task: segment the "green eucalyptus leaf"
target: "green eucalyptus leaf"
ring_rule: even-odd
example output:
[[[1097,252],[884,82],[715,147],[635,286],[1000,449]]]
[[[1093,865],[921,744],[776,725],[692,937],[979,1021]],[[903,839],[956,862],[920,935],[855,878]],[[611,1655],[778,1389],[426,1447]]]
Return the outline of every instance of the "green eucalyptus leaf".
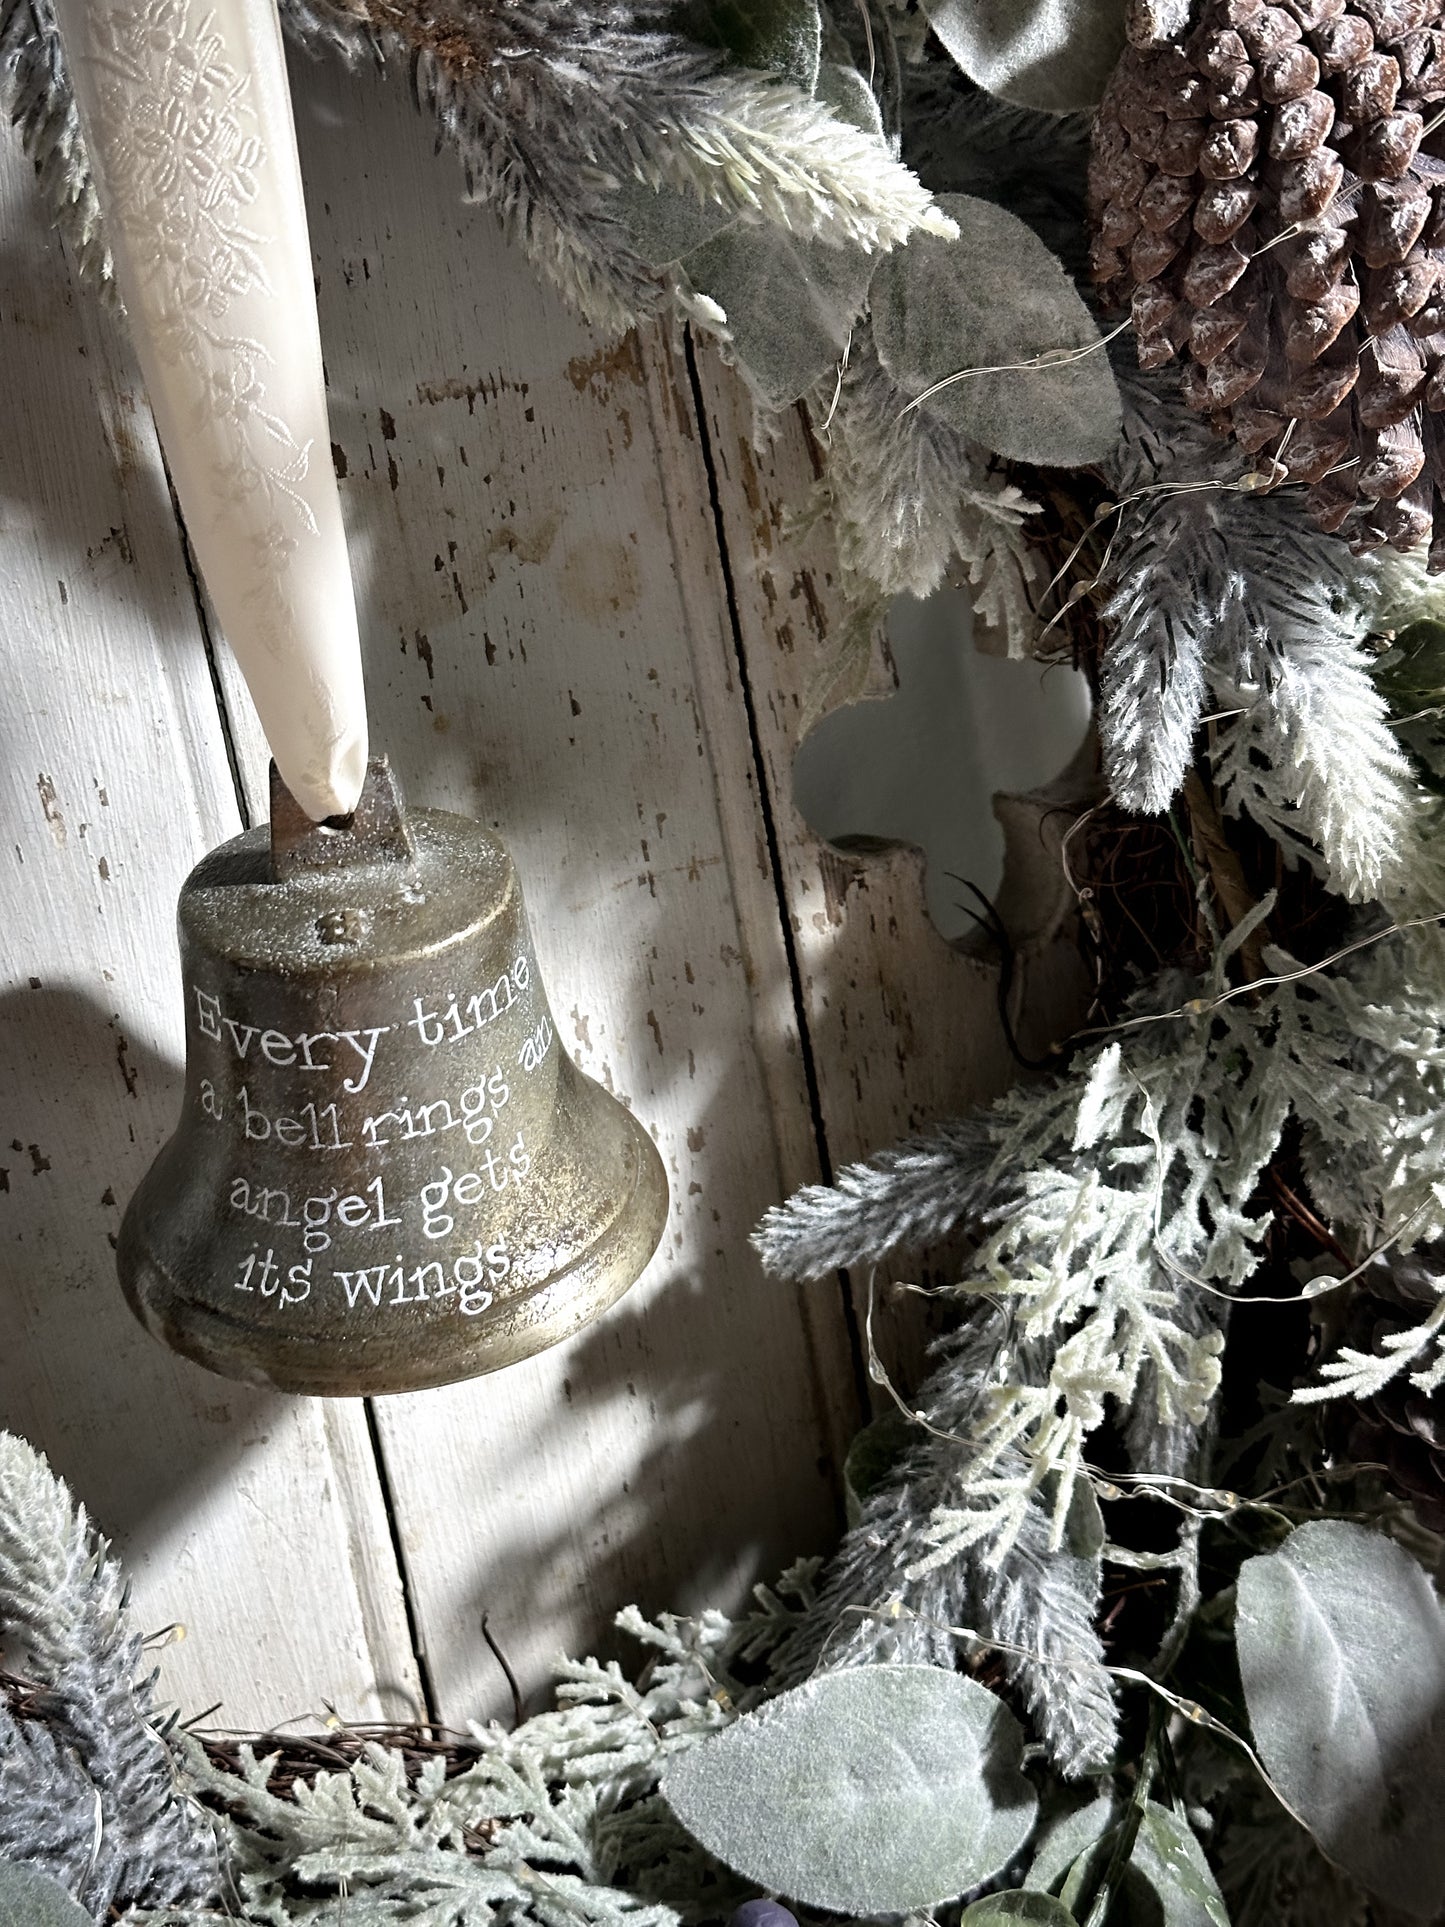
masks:
[[[1127,1918],[1158,1923],[1158,1927],[1229,1927],[1227,1911],[1199,1842],[1184,1820],[1152,1801],[1144,1807],[1132,1851],[1120,1885]],[[1107,1792],[1089,1803],[1061,1814],[1042,1831],[1025,1884],[1027,1888],[1058,1893],[1075,1903],[1098,1892],[1113,1854],[1124,1811]]]
[[[864,76],[852,64],[840,61],[826,60],[820,64],[814,98],[831,109],[839,119],[882,141],[884,137],[884,126],[878,101]]]
[[[673,1757],[663,1775],[661,1792],[681,1822],[708,1851],[759,1887],[819,1909],[857,1915],[907,1912],[944,1903],[1000,1871],[1024,1843],[1035,1819],[1036,1796],[1020,1769],[1022,1733],[1012,1714],[990,1692],[964,1676],[935,1667],[879,1664],[823,1675],[770,1701],[712,1738]]]
[[[1445,700],[1445,623],[1435,618],[1424,618],[1411,623],[1396,634],[1392,646],[1375,664],[1372,673],[1395,713],[1401,714],[1419,707],[1424,702]]]
[[[1052,466],[1079,466],[1100,460],[1112,452],[1121,435],[1122,411],[1118,389],[1095,322],[1062,265],[1030,228],[1006,209],[968,195],[941,195],[937,203],[960,227],[954,241],[918,233],[879,262],[870,291],[874,338],[880,358],[895,382],[912,397],[961,369],[1004,368],[1010,372],[972,375],[941,390],[921,406],[957,430],[1005,458]],[[1093,348],[1085,359],[1026,369],[1017,366],[1045,352]]]
[[[921,0],[930,25],[960,68],[983,89],[1020,106],[1052,112],[1064,112],[1096,107],[1125,43],[1125,0]]]
[[[773,74],[812,94],[818,80],[822,34],[821,16],[815,0],[684,0],[676,17],[679,32],[703,44],[726,52],[741,65]]]
[[[740,219],[736,212],[715,202],[704,202],[695,195],[667,185],[654,189],[636,180],[623,183],[612,195],[611,209],[627,231],[634,249],[649,266],[660,268],[674,263]]]
[[[756,395],[768,407],[783,407],[799,399],[835,367],[864,302],[875,258],[857,246],[834,247],[793,236],[770,226],[732,226],[683,258],[682,268],[693,287],[723,309],[736,358]]]
[[[1372,1893],[1414,1916],[1433,1920],[1445,1904],[1445,1684],[1445,1613],[1426,1573],[1397,1543],[1365,1527],[1340,1521],[1316,1521],[1297,1528],[1276,1552],[1245,1561],[1237,1586],[1236,1644],[1254,1742],[1269,1773],[1326,1853]]]
[[[1372,675],[1390,707],[1399,740],[1413,761],[1418,780],[1436,795],[1445,795],[1445,622],[1429,617],[1410,623],[1395,636],[1392,646],[1372,665]]]
[[[1142,1872],[1162,1902],[1167,1927],[1223,1927],[1230,1927],[1227,1909],[1199,1842],[1185,1820],[1163,1806],[1149,1802],[1143,1815],[1130,1866]]]
[[[91,1917],[56,1880],[29,1865],[0,1859],[0,1927],[92,1927]]]
[[[1059,1892],[1077,1865],[1086,1864],[1092,1871],[1101,1872],[1106,1852],[1095,1869],[1091,1855],[1115,1828],[1118,1806],[1112,1794],[1106,1792],[1083,1804],[1072,1806],[1046,1820],[1040,1830],[1025,1885],[1028,1890]]]
[[[858,1523],[868,1499],[885,1484],[910,1446],[919,1437],[919,1427],[893,1407],[863,1428],[852,1439],[844,1463],[845,1502],[850,1526]],[[867,670],[866,656],[862,667]]]
[[[1007,1891],[990,1896],[969,1907],[960,1918],[959,1927],[1016,1927],[1016,1923],[1024,1923],[1024,1927],[1078,1927],[1075,1915],[1057,1899],[1045,1893],[1026,1891]]]

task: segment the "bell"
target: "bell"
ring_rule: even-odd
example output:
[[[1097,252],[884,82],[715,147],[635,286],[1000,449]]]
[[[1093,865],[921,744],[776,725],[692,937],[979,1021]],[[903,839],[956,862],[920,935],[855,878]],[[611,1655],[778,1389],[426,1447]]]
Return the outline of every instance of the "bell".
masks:
[[[660,1241],[669,1197],[658,1151],[624,1106],[576,1069],[559,1041],[533,952],[516,871],[506,851],[476,823],[447,812],[406,811],[386,759],[373,760],[354,816],[339,822],[311,823],[272,771],[272,824],[230,840],[198,863],[181,890],[178,915],[186,1005],[187,1073],[181,1120],[130,1202],[120,1233],[117,1268],[128,1303],[154,1336],[215,1373],[296,1393],[332,1396],[417,1390],[496,1370],[566,1338],[607,1309],[638,1276]]]

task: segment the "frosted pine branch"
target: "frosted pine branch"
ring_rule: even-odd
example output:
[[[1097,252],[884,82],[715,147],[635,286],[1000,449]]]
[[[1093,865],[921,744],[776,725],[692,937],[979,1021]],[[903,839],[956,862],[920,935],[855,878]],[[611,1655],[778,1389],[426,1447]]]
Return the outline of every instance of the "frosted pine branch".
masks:
[[[1051,1505],[1037,1490],[1026,1495],[1012,1545],[997,1562],[985,1558],[986,1530],[938,1557],[932,1522],[975,1489],[967,1436],[978,1406],[1007,1349],[1007,1321],[981,1305],[945,1350],[917,1400],[925,1419],[896,1474],[871,1498],[824,1577],[817,1599],[777,1651],[774,1680],[782,1686],[799,1682],[816,1670],[889,1660],[955,1666],[968,1648],[955,1629],[972,1630],[1001,1645],[1009,1679],[1018,1686],[1057,1767],[1069,1777],[1107,1766],[1117,1741],[1117,1713],[1094,1622],[1101,1588],[1098,1559],[1051,1546]],[[1010,1358],[1014,1371],[1027,1375],[1032,1366],[1028,1356]],[[1026,1467],[1010,1464],[1008,1471],[1026,1476]]]
[[[902,1247],[920,1248],[947,1235],[957,1224],[978,1215],[989,1203],[983,1180],[993,1139],[987,1118],[970,1117],[951,1121],[868,1162],[844,1168],[832,1185],[807,1187],[765,1215],[752,1239],[767,1269],[780,1276],[813,1280],[850,1266],[878,1262]]]
[[[886,250],[917,230],[952,231],[919,181],[885,146],[788,84],[726,67],[719,55],[679,37],[661,0],[626,7],[609,0],[519,0],[458,10],[437,0],[281,0],[282,19],[296,38],[354,61],[393,61],[411,75],[417,96],[459,154],[472,196],[490,203],[539,269],[593,322],[619,331],[666,300],[666,284],[637,254],[609,198],[624,181],[676,187],[733,212],[837,245]],[[71,240],[101,261],[97,205],[49,0],[4,0],[0,18],[0,84]]]
[[[57,1803],[79,1799],[81,1808],[55,1823],[67,1839],[81,1832],[88,1841],[87,1865],[77,1898],[102,1916],[114,1900],[147,1896],[158,1903],[208,1899],[217,1889],[215,1843],[206,1816],[178,1794],[172,1758],[156,1729],[150,1680],[137,1680],[142,1642],[128,1621],[122,1576],[80,1509],[38,1454],[22,1440],[0,1432],[0,1635],[17,1644],[25,1677],[44,1692],[48,1726],[69,1757],[56,1754],[48,1794]],[[40,1758],[39,1741],[29,1735],[31,1760]]]
[[[862,324],[856,329],[835,411],[830,390],[815,397],[814,414],[820,422],[831,416],[831,456],[825,482],[844,566],[875,584],[884,595],[933,593],[955,562],[963,564],[980,616],[1006,638],[1009,654],[1025,654],[1038,630],[1035,607],[1046,581],[1038,554],[1027,540],[1026,523],[1038,507],[991,465],[988,454],[923,409],[905,411],[909,398],[883,371]]]
[[[1108,545],[1106,619],[1112,629],[1101,673],[1100,729],[1110,790],[1126,808],[1155,812],[1168,808],[1194,755],[1204,705],[1247,713],[1224,719],[1213,753],[1225,812],[1247,814],[1279,842],[1288,861],[1311,861],[1348,900],[1445,901],[1445,870],[1437,853],[1436,812],[1420,790],[1372,682],[1361,638],[1433,597],[1416,566],[1358,557],[1310,524],[1298,491],[1241,489],[1248,458],[1215,439],[1164,383],[1121,375],[1126,401],[1125,437],[1110,478],[1125,504]]]

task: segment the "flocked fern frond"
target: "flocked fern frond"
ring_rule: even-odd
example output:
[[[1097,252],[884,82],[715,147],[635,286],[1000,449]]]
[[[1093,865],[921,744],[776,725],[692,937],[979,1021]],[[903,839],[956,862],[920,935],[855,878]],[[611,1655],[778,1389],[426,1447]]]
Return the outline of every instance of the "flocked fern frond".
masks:
[[[1357,636],[1323,624],[1291,633],[1268,667],[1266,684],[1241,693],[1223,677],[1214,681],[1215,696],[1227,714],[1221,724],[1211,759],[1224,813],[1248,815],[1269,833],[1291,860],[1301,858],[1320,871],[1330,889],[1353,903],[1379,899],[1428,908],[1445,901],[1445,855],[1441,852],[1439,804],[1421,788],[1390,724],[1386,704],[1370,675],[1369,662]]]
[[[1037,507],[978,446],[923,409],[906,412],[909,397],[885,374],[861,324],[855,332],[835,411],[828,395],[817,396],[817,420],[831,419],[831,453],[825,484],[843,565],[887,594],[927,595],[940,586],[951,566],[962,565],[980,618],[1004,638],[1010,655],[1025,654],[1038,632],[1036,607],[1046,580],[1037,551],[1030,545],[1026,523]]]
[[[1264,956],[1281,981],[1246,1001],[1227,990],[1221,962],[1203,983],[1175,977],[1155,985],[1112,1040],[1082,1051],[1070,1076],[1009,1094],[981,1117],[942,1127],[769,1213],[756,1238],[765,1263],[785,1275],[814,1276],[970,1225],[978,1242],[952,1294],[966,1306],[1007,1306],[1014,1335],[978,1389],[957,1438],[952,1497],[935,1505],[929,1536],[941,1560],[984,1546],[997,1561],[1025,1528],[1040,1492],[1051,1494],[1053,1548],[1058,1548],[1088,1438],[1115,1405],[1130,1418],[1128,1437],[1140,1471],[1178,1463],[1179,1442],[1205,1421],[1219,1379],[1219,1312],[1255,1269],[1268,1218],[1253,1201],[1258,1180],[1292,1117],[1299,1123],[1311,1188],[1322,1214],[1407,1244],[1439,1236],[1445,1204],[1445,1092],[1437,1018],[1445,983],[1439,934],[1382,935],[1333,971],[1304,972],[1279,951]]]
[[[757,1611],[734,1621],[715,1611],[690,1619],[667,1615],[653,1622],[631,1608],[617,1620],[650,1654],[639,1684],[615,1662],[562,1661],[555,1706],[508,1732],[496,1724],[471,1729],[481,1757],[451,1776],[440,1755],[409,1776],[404,1751],[372,1744],[349,1770],[323,1773],[278,1793],[271,1783],[275,1759],[242,1747],[239,1772],[217,1765],[189,1738],[182,1745],[182,1772],[189,1791],[213,1800],[225,1815],[229,1879],[246,1920],[271,1927],[344,1922],[386,1927],[418,1922],[447,1927],[679,1927],[681,1912],[722,1911],[743,1893],[685,1832],[655,1790],[668,1757],[714,1734],[758,1701],[769,1655],[812,1599],[808,1563],[759,1594]],[[132,1913],[129,1921],[170,1927],[175,1915],[160,1909]],[[738,1675],[745,1660],[754,1684]]]
[[[1001,1559],[991,1560],[977,1537],[939,1548],[936,1523],[959,1499],[969,1468],[969,1429],[1001,1366],[1024,1378],[1038,1365],[1030,1351],[1010,1344],[1008,1314],[982,1307],[946,1344],[915,1402],[922,1419],[903,1462],[872,1496],[829,1567],[814,1603],[801,1614],[776,1652],[774,1677],[783,1687],[799,1682],[820,1669],[888,1661],[955,1666],[970,1647],[961,1634],[971,1630],[1000,1645],[1008,1677],[1019,1688],[1058,1769],[1069,1776],[1101,1770],[1113,1756],[1118,1736],[1117,1713],[1095,1625],[1102,1580],[1097,1552],[1052,1545],[1052,1510],[1043,1491],[1035,1492],[1012,1544]]]

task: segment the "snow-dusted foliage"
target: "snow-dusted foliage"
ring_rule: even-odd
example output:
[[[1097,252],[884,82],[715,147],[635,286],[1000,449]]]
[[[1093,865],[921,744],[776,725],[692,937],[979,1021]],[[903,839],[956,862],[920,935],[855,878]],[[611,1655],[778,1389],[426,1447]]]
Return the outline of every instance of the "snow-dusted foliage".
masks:
[[[785,1276],[821,1277],[841,1265],[873,1264],[966,1224],[978,1240],[952,1293],[968,1322],[1007,1311],[1007,1330],[958,1416],[936,1425],[930,1402],[948,1395],[948,1361],[917,1402],[951,1457],[946,1490],[933,1496],[926,1550],[898,1561],[914,1579],[981,1546],[1000,1562],[1049,1494],[1052,1547],[1059,1548],[1089,1438],[1116,1405],[1134,1416],[1128,1435],[1140,1471],[1177,1470],[1175,1438],[1203,1425],[1218,1386],[1224,1310],[1256,1268],[1269,1215],[1255,1202],[1256,1185],[1291,1119],[1299,1121],[1311,1187],[1328,1218],[1359,1227],[1362,1238],[1415,1243],[1439,1236],[1445,1211],[1445,1060],[1438,1029],[1445,979],[1442,939],[1435,931],[1379,934],[1333,970],[1304,971],[1282,952],[1265,950],[1270,979],[1248,1001],[1229,988],[1223,966],[1249,933],[1239,925],[1207,981],[1167,977],[1152,985],[1108,1040],[1081,1051],[1070,1075],[1012,1092],[986,1113],[942,1127],[769,1213],[756,1238],[765,1263]],[[1417,1342],[1399,1341],[1397,1370],[1422,1356],[1445,1317],[1445,1307],[1422,1323]],[[1430,1390],[1445,1377],[1445,1363],[1424,1368],[1415,1382]]]

